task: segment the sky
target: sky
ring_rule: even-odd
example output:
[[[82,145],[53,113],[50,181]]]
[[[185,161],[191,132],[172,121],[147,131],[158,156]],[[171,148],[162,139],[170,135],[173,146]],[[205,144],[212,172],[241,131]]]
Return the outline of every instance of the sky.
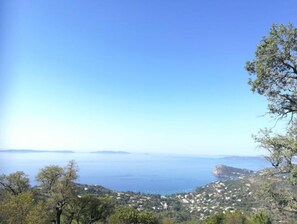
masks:
[[[273,126],[276,122],[268,116],[263,116],[267,111],[267,102],[265,98],[252,93],[247,83],[249,76],[244,69],[245,62],[253,59],[256,47],[263,36],[268,35],[270,27],[273,23],[296,24],[297,6],[294,0],[231,1],[165,0],[158,1],[136,0],[105,0],[83,1],[73,0],[29,1],[5,0],[0,3],[0,75],[1,112],[0,149],[21,149],[72,150],[82,152],[101,150],[122,150],[131,152],[196,154],[201,155],[258,155],[263,153],[256,146],[251,137],[261,128]]]

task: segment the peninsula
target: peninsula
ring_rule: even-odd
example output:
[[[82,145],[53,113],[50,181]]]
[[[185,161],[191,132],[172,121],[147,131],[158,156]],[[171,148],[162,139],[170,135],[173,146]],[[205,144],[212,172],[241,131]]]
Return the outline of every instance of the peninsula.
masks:
[[[249,175],[254,173],[254,171],[246,169],[237,168],[220,164],[215,166],[212,171],[215,176],[222,178],[238,178],[244,176]]]

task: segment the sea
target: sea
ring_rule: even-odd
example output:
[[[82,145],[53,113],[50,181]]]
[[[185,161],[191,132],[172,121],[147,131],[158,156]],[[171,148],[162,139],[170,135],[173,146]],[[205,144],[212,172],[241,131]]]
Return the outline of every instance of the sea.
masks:
[[[218,180],[220,180],[211,173],[214,166],[220,164],[257,171],[270,166],[270,164],[262,157],[219,156],[176,155],[170,154],[136,154],[138,153],[122,154],[90,153],[56,153],[40,152],[36,153],[8,152],[0,152],[0,174],[7,174],[18,171],[23,171],[29,176],[32,186],[37,184],[35,177],[40,170],[46,166],[53,165],[66,166],[69,161],[73,160],[77,163],[79,177],[77,182],[92,185],[100,185],[106,188],[116,191],[128,191],[152,194],[170,195],[176,193],[184,193],[194,191],[196,188]]]

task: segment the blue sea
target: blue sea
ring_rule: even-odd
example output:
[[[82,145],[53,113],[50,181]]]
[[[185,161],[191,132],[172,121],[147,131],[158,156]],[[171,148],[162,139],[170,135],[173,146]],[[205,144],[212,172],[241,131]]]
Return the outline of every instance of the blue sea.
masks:
[[[75,160],[79,168],[79,175],[78,182],[81,183],[95,185],[101,185],[112,190],[119,191],[128,191],[148,193],[156,193],[164,195],[194,191],[198,186],[202,186],[219,179],[212,174],[212,169],[215,165],[222,164],[242,168],[250,169],[256,171],[271,166],[264,158],[258,157],[225,157],[221,156],[215,157],[207,157],[183,155],[143,154],[117,154],[83,153],[22,153],[0,152],[0,173],[8,174],[17,171],[24,171],[30,178],[32,185],[36,185],[35,177],[41,168],[50,165],[56,165],[65,166],[71,160]]]

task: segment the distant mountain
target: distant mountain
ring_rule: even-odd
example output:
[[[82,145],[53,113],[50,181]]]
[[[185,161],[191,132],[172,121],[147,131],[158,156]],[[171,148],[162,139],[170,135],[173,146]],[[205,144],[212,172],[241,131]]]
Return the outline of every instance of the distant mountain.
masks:
[[[123,151],[113,151],[105,150],[103,151],[95,151],[90,153],[108,154],[131,154],[129,152]]]
[[[260,156],[225,156],[222,158],[227,159],[264,159],[264,156],[258,155]]]
[[[75,153],[74,151],[66,150],[39,150],[23,149],[9,149],[7,150],[0,150],[0,152],[15,153]]]

